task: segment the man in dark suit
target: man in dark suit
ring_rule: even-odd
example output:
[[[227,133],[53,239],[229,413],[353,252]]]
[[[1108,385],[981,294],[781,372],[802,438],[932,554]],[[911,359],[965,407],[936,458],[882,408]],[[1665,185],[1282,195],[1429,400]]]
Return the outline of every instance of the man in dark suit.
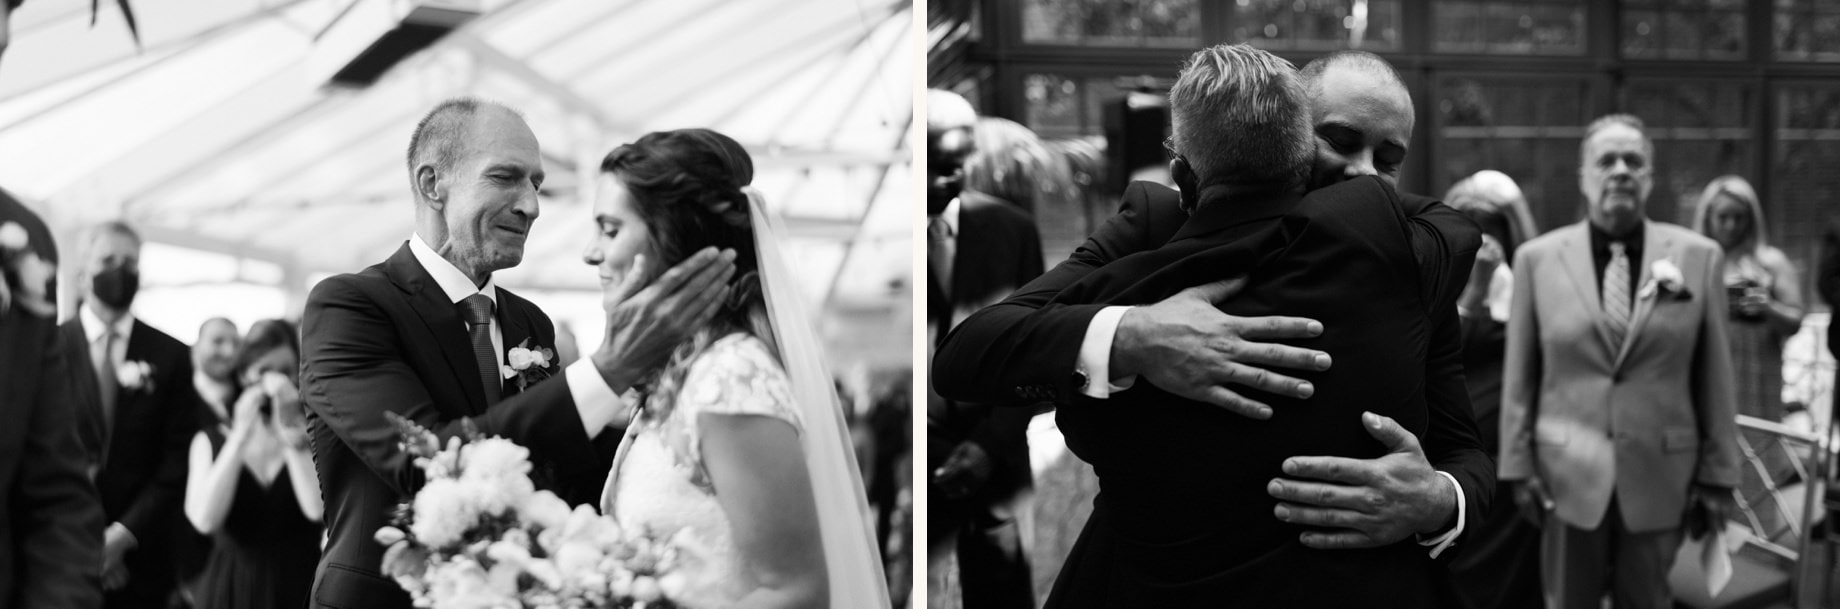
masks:
[[[139,287],[139,259],[142,241],[135,229],[117,220],[92,226],[84,238],[85,253],[77,276],[82,299],[76,316],[64,323],[68,342],[81,344],[78,362],[84,362],[77,405],[90,446],[91,467],[107,521],[102,571],[107,607],[164,607],[176,586],[171,539],[181,524],[179,512],[185,482],[187,445],[196,428],[196,404],[189,348],[183,343],[135,318],[130,309]]]
[[[1302,380],[1266,369],[1327,370],[1331,355],[1321,351],[1255,341],[1310,338],[1323,331],[1315,320],[1281,316],[1237,317],[1218,308],[1242,288],[1228,281],[1194,287],[1152,304],[1130,307],[1050,302],[1058,292],[1101,265],[1133,253],[1153,249],[1168,241],[1189,217],[1177,192],[1155,184],[1135,183],[1126,191],[1121,209],[1065,261],[1003,302],[967,318],[944,344],[935,366],[935,382],[944,394],[969,399],[1032,392],[1063,403],[1079,395],[1101,399],[1138,377],[1170,392],[1258,419],[1273,416],[1270,406],[1229,389],[1230,384],[1293,399],[1309,399],[1315,388]],[[1495,485],[1492,457],[1477,446],[1461,364],[1459,322],[1453,308],[1437,317],[1426,397],[1437,413],[1419,452],[1404,449],[1370,460],[1300,458],[1272,488],[1296,521],[1325,528],[1303,540],[1313,547],[1379,547],[1417,534],[1436,556],[1460,541],[1473,514],[1485,513]],[[1317,188],[1356,176],[1375,175],[1392,186],[1410,143],[1413,112],[1410,98],[1392,67],[1370,53],[1344,50],[1313,61],[1302,69],[1316,140],[1309,187]],[[1429,198],[1401,195],[1415,222],[1451,211]],[[1403,482],[1422,479],[1434,469],[1458,490]],[[1455,514],[1427,536],[1413,524]],[[1328,475],[1326,465],[1342,468],[1342,474]]]
[[[80,366],[59,336],[48,296],[55,293],[48,285],[58,259],[52,235],[42,220],[5,192],[0,190],[0,268],[6,275],[0,282],[7,296],[0,308],[0,371],[0,419],[8,422],[0,427],[0,609],[50,607],[93,609],[103,604],[98,565],[102,563],[103,508],[87,473],[86,452],[77,435],[77,411],[71,407],[71,366]],[[6,244],[8,233],[25,238],[16,250]],[[4,32],[6,7],[0,5],[0,33]],[[42,265],[35,271],[21,271],[27,265]],[[38,302],[23,304],[20,299],[34,299]]]
[[[1302,195],[1313,156],[1304,88],[1290,64],[1248,46],[1222,46],[1196,53],[1171,91],[1175,161],[1171,169],[1192,215],[1166,245],[1116,260],[1065,288],[1053,302],[1133,305],[1158,301],[1192,286],[1225,277],[1247,276],[1248,290],[1226,306],[1240,316],[1292,310],[1324,321],[1324,334],[1304,344],[1342,354],[1334,370],[1303,375],[1316,391],[1308,402],[1253,390],[1249,394],[1278,405],[1268,420],[1251,418],[1144,383],[1099,400],[1075,398],[1058,410],[1069,448],[1093,465],[1102,483],[1095,511],[1056,584],[1049,606],[1428,607],[1449,602],[1443,569],[1419,544],[1402,540],[1372,548],[1325,550],[1304,545],[1315,529],[1295,517],[1302,509],[1279,504],[1267,489],[1296,454],[1371,460],[1402,449],[1413,451],[1439,414],[1424,399],[1435,316],[1450,310],[1479,239],[1473,226],[1453,211],[1411,219],[1387,183],[1368,177]],[[1420,532],[1440,528],[1453,509],[1408,524]],[[1439,476],[1426,472],[1411,483],[1454,492]],[[1452,426],[1472,425],[1465,412]],[[1285,524],[1268,521],[1274,511]]]
[[[537,140],[523,120],[508,108],[467,98],[441,103],[419,123],[412,138],[408,162],[416,206],[416,232],[391,258],[357,273],[331,277],[312,289],[303,317],[302,397],[309,409],[308,424],[326,500],[329,541],[320,562],[312,594],[315,607],[410,607],[409,596],[378,571],[384,547],[372,539],[398,505],[421,487],[422,474],[401,451],[385,413],[395,412],[447,438],[458,434],[470,420],[484,434],[504,436],[529,448],[540,485],[577,504],[597,498],[612,458],[596,441],[617,439],[632,409],[620,396],[665,360],[674,344],[705,321],[733,272],[733,252],[702,251],[646,286],[651,269],[637,268],[623,285],[609,286],[607,331],[601,348],[574,364],[501,376],[508,348],[555,348],[552,320],[531,303],[495,285],[492,273],[520,263],[526,235],[538,214],[537,190],[544,178]],[[564,377],[525,385],[516,378],[546,375]]]
[[[988,402],[949,400],[928,389],[929,565],[943,575],[945,556],[956,550],[964,606],[970,609],[985,607],[1030,607],[1034,605],[1031,580],[1016,515],[1032,481],[1025,434],[1032,411],[1025,407],[998,407]],[[929,351],[950,331],[956,321],[998,300],[1041,274],[1043,266],[1039,234],[1031,218],[1014,205],[982,193],[962,189],[964,162],[973,150],[974,111],[966,100],[948,91],[928,91],[928,149]],[[1018,402],[1017,396],[1003,396],[999,401]]]

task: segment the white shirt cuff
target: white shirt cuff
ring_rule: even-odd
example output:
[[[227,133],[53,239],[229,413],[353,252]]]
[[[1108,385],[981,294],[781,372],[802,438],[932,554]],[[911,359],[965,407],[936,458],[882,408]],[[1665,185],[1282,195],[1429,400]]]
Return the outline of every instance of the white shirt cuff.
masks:
[[[1114,336],[1123,316],[1132,307],[1124,306],[1110,306],[1102,309],[1092,318],[1082,342],[1076,365],[1078,370],[1085,375],[1088,381],[1085,387],[1079,388],[1082,394],[1095,399],[1106,399],[1113,393],[1129,389],[1135,383],[1135,377],[1120,379],[1111,379],[1109,361]]]
[[[1455,526],[1448,531],[1435,537],[1419,540],[1419,544],[1430,548],[1430,557],[1436,559],[1443,552],[1454,544],[1465,528],[1466,524],[1466,498],[1458,481],[1451,474],[1437,470],[1437,474],[1449,480],[1456,495],[1457,501]]]
[[[632,412],[629,401],[623,399],[612,390],[588,358],[582,358],[566,368],[565,375],[569,390],[580,415],[588,437],[592,439],[608,426],[617,423],[623,424],[630,419]]]

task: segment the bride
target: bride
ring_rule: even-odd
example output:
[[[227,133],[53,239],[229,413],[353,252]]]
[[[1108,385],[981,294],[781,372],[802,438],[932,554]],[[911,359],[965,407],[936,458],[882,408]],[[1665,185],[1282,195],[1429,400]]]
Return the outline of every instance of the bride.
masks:
[[[598,233],[583,255],[587,263],[596,266],[611,303],[630,296],[655,278],[653,269],[668,268],[704,247],[734,249],[736,272],[720,312],[676,349],[662,369],[655,372],[648,392],[620,447],[602,497],[602,510],[625,527],[639,527],[663,538],[683,532],[699,551],[683,569],[689,582],[674,600],[686,607],[888,607],[888,599],[860,479],[839,406],[795,282],[781,260],[773,219],[751,187],[753,161],[736,141],[712,130],[689,129],[648,134],[614,150],[603,159],[593,211]]]

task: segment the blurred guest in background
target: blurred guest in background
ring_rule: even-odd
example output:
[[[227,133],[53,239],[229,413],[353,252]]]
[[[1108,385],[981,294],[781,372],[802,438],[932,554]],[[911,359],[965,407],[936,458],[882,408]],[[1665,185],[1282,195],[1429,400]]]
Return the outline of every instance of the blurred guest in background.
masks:
[[[1063,156],[1054,152],[1030,129],[1011,120],[994,117],[978,117],[973,128],[973,150],[964,164],[964,190],[987,194],[1020,207],[1032,215],[1043,207],[1064,205],[1074,200],[1074,185],[1067,162]]]
[[[1031,483],[1025,432],[1032,410],[946,400],[928,388],[929,580],[938,582],[947,570],[945,560],[955,549],[964,605],[968,609],[1034,607],[1031,579],[1015,517]],[[974,150],[975,111],[964,98],[946,91],[929,89],[927,127],[929,356],[960,318],[1003,298],[1044,271],[1039,233],[1031,218],[1017,207],[989,195],[964,188],[964,164]]]
[[[904,606],[911,592],[913,571],[912,536],[912,428],[910,384],[905,376],[901,376],[879,392],[869,416],[868,424],[874,438],[875,451],[872,459],[867,462],[872,471],[868,477],[868,498],[877,515],[876,526],[893,606]]]
[[[1804,309],[1798,272],[1785,254],[1768,243],[1761,203],[1753,187],[1740,176],[1727,175],[1712,179],[1698,199],[1692,228],[1717,242],[1724,254],[1723,279],[1729,302],[1730,347],[1737,393],[1738,413],[1773,421],[1783,419],[1783,347],[1786,340],[1800,330]]]
[[[164,607],[176,586],[171,538],[180,528],[178,514],[185,484],[185,443],[196,429],[196,399],[189,350],[184,343],[136,319],[130,310],[139,286],[140,235],[126,223],[111,220],[92,227],[83,242],[87,251],[77,274],[82,298],[77,315],[64,326],[70,335],[82,335],[85,348],[78,361],[88,362],[94,374],[78,387],[83,427],[96,443],[92,448],[96,482],[107,521],[101,569],[108,608]]]
[[[202,428],[192,440],[184,513],[195,530],[214,538],[210,554],[195,590],[195,606],[201,609],[232,608],[273,609],[305,606],[319,556],[323,504],[305,429],[304,416],[296,387],[299,367],[298,340],[293,326],[282,320],[266,320],[253,325],[235,357],[235,372],[240,391],[228,420]]]
[[[1840,308],[1840,216],[1830,216],[1821,243],[1820,256],[1817,269],[1817,291],[1830,308]],[[1827,346],[1830,353],[1840,358],[1840,324],[1830,318],[1827,330]],[[1834,391],[1836,402],[1840,404],[1840,391]],[[1835,387],[1840,387],[1840,373],[1837,374]]]
[[[1608,592],[1618,609],[1672,607],[1667,576],[1687,530],[1698,536],[1729,517],[1740,472],[1724,290],[1718,244],[1680,227],[1646,220],[1644,207],[1653,188],[1653,146],[1637,117],[1616,113],[1588,124],[1581,147],[1580,188],[1587,202],[1587,220],[1530,240],[1515,253],[1502,394],[1500,479],[1513,485],[1515,502],[1527,519],[1543,525],[1541,568],[1548,608],[1597,609]]]
[[[52,607],[90,609],[102,606],[97,565],[101,563],[103,516],[97,493],[87,476],[87,453],[77,434],[77,410],[72,407],[71,368],[84,365],[59,334],[49,303],[49,282],[59,258],[49,230],[41,219],[4,191],[0,191],[0,292],[0,373],[0,444],[9,448],[0,451],[0,609]],[[5,6],[0,4],[0,36],[4,35]],[[30,307],[20,303],[22,297],[38,299]]]
[[[1500,451],[1499,422],[1506,324],[1513,271],[1507,264],[1522,243],[1538,233],[1521,189],[1509,175],[1486,169],[1457,182],[1443,198],[1444,202],[1472,219],[1482,230],[1482,244],[1458,303],[1461,326],[1463,363],[1470,399],[1484,449],[1495,455]],[[1475,526],[1475,532],[1450,564],[1452,579],[1467,608],[1540,608],[1539,530],[1520,518],[1513,509],[1497,507]],[[1493,506],[1512,506],[1512,492],[1508,485],[1497,485]]]
[[[199,399],[195,413],[198,430],[210,430],[229,423],[231,409],[237,398],[238,389],[234,376],[235,357],[240,341],[236,325],[224,317],[213,317],[200,325],[198,337],[192,346],[193,386]],[[194,606],[194,585],[210,553],[210,537],[197,532],[188,521],[179,528],[174,543],[180,590],[185,606]]]

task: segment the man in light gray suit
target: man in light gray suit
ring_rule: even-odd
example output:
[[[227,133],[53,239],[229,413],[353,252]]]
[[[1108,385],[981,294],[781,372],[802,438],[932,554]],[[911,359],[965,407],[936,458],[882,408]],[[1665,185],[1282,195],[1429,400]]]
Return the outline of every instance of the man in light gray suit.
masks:
[[[1643,207],[1653,187],[1653,145],[1634,116],[1610,114],[1588,125],[1581,149],[1580,186],[1588,204],[1588,219],[1527,242],[1516,254],[1512,308],[1508,323],[1501,425],[1500,480],[1515,485],[1516,504],[1536,524],[1544,520],[1542,569],[1548,608],[1597,608],[1608,591],[1619,609],[1672,607],[1666,578],[1686,529],[1722,525],[1733,504],[1731,489],[1739,479],[1732,369],[1726,344],[1726,305],[1720,249],[1714,242],[1679,226],[1646,220]]]

